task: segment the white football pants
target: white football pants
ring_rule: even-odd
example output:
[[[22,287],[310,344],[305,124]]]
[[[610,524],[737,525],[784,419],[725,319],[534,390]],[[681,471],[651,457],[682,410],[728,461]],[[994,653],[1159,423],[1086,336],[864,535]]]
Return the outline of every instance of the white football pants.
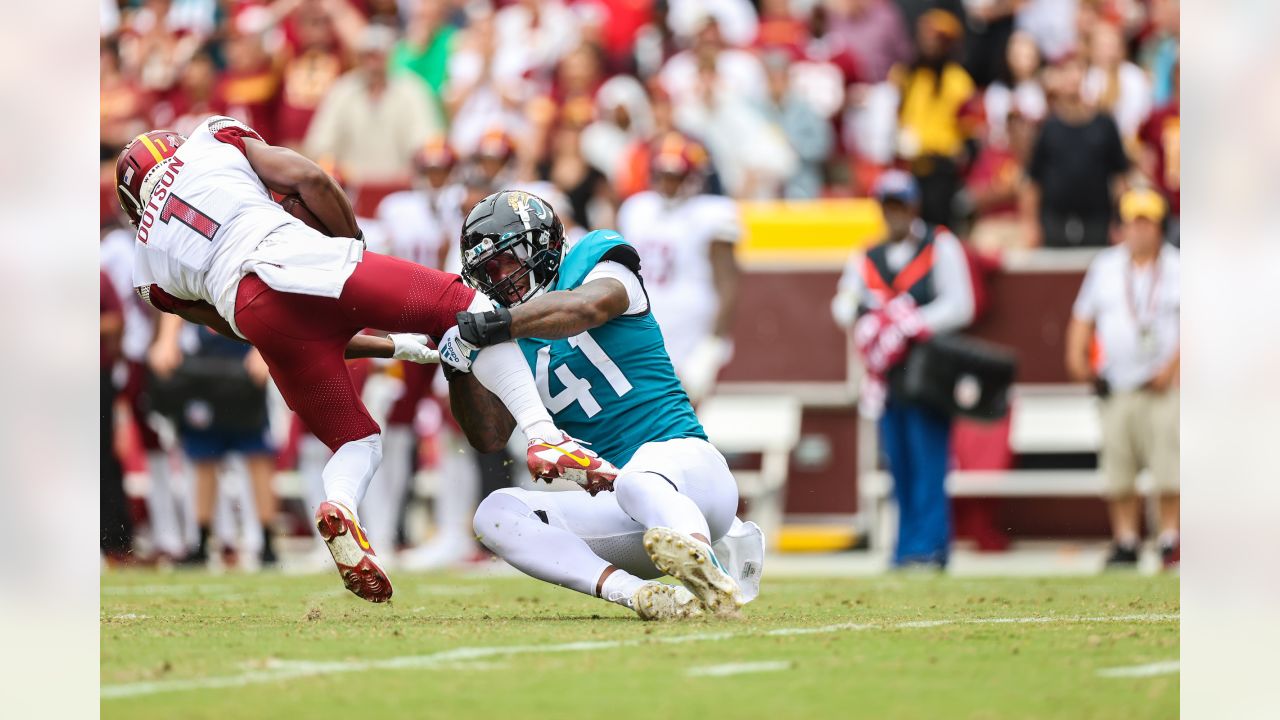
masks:
[[[733,523],[738,503],[737,485],[722,455],[708,442],[694,437],[644,444],[621,470],[613,492],[603,492],[594,497],[580,491],[550,492],[509,488],[496,491],[481,503],[475,514],[474,529],[481,542],[517,569],[534,577],[594,596],[600,575],[611,565],[642,579],[661,577],[643,547],[643,532],[652,527],[669,527],[683,533],[706,535],[712,543],[724,536]]]

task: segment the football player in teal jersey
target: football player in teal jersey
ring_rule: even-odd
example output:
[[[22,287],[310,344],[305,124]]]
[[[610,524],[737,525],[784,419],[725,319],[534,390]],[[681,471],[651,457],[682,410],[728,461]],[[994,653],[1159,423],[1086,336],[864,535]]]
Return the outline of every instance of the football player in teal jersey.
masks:
[[[483,451],[504,446],[513,429],[510,416],[496,398],[466,373],[470,357],[480,348],[515,338],[533,369],[541,397],[559,427],[620,468],[616,478],[580,482],[588,492],[540,492],[511,488],[494,492],[479,505],[473,526],[482,543],[525,574],[629,607],[646,619],[680,619],[704,614],[732,615],[758,592],[764,547],[759,527],[737,520],[738,487],[722,455],[709,443],[667,356],[659,327],[649,311],[636,251],[616,232],[598,229],[566,247],[563,226],[548,203],[524,191],[501,191],[478,203],[465,221],[461,240],[464,278],[496,303],[494,311],[458,313],[458,323],[439,342],[442,361],[449,365],[451,406],[471,443]],[[681,580],[683,587],[655,582],[664,573]]]

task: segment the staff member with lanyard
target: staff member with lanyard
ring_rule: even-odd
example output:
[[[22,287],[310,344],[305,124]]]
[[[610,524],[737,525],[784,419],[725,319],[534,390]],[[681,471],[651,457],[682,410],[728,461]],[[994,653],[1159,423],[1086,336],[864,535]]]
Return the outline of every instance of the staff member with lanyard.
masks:
[[[962,330],[972,322],[974,310],[972,287],[966,257],[959,240],[943,226],[929,225],[920,217],[920,189],[911,175],[899,170],[888,170],[880,178],[873,193],[882,206],[887,231],[884,240],[848,263],[831,308],[838,324],[850,329],[865,370],[858,398],[862,416],[879,420],[880,443],[891,474],[899,513],[898,536],[893,559],[895,567],[945,567],[948,561],[951,535],[950,507],[945,487],[950,458],[951,417],[901,395],[894,382],[912,344],[922,342],[935,335]]]
[[[1180,263],[1178,250],[1163,243],[1161,225],[1166,213],[1165,201],[1152,189],[1135,189],[1123,194],[1120,204],[1123,243],[1100,252],[1089,267],[1074,308],[1066,339],[1066,366],[1073,380],[1094,383],[1100,393],[1103,437],[1099,463],[1107,482],[1109,506],[1114,542],[1107,566],[1136,566],[1139,538],[1140,504],[1135,493],[1136,475],[1144,468],[1151,472],[1159,498],[1159,543],[1165,567],[1175,566],[1179,559],[1179,361]],[[1090,346],[1095,334],[1101,354],[1096,373],[1090,359]]]

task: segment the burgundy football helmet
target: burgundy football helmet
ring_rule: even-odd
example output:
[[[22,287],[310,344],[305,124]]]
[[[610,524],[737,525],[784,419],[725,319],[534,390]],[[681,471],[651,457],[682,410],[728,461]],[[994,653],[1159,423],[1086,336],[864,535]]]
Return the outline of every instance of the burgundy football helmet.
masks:
[[[155,130],[139,135],[122,150],[117,161],[115,171],[116,193],[121,206],[133,225],[137,225],[152,191],[164,168],[186,138],[173,130]]]

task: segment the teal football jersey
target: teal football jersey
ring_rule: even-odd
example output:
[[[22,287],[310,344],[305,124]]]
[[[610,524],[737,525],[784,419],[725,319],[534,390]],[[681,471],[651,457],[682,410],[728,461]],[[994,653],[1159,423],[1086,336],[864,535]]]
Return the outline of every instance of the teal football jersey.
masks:
[[[520,339],[519,344],[534,373],[538,390],[558,427],[577,439],[590,443],[591,449],[621,468],[642,444],[672,439],[707,437],[677,377],[665,349],[660,327],[649,311],[640,314],[621,316],[572,338],[554,340]],[[609,259],[638,269],[638,257],[618,232],[599,229],[586,235],[565,253],[555,290],[574,290],[600,261]]]

